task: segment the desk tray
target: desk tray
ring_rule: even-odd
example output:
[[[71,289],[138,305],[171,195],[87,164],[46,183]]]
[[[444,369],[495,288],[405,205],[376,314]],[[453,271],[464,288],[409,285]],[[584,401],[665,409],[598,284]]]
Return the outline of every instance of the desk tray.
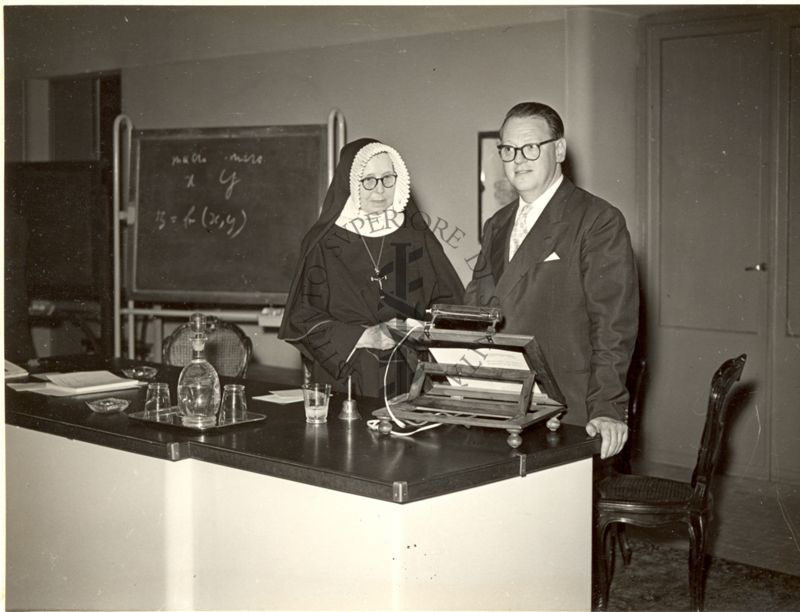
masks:
[[[256,412],[248,411],[245,419],[234,421],[225,421],[213,425],[205,426],[190,426],[183,424],[178,408],[175,406],[159,413],[159,419],[154,414],[144,411],[128,413],[128,417],[142,422],[173,427],[186,431],[200,432],[214,431],[228,427],[237,426],[260,421],[265,419],[265,415]]]

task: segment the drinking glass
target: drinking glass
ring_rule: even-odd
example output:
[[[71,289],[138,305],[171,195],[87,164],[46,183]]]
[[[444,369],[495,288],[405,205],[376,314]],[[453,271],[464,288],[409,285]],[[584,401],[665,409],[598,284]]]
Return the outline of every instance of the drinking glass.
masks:
[[[223,389],[223,393],[220,411],[219,420],[219,424],[241,421],[245,419],[247,415],[247,409],[244,384],[226,384]]]
[[[331,388],[330,384],[309,383],[302,386],[304,400],[306,423],[319,424],[326,423]]]
[[[148,384],[145,402],[145,416],[149,418],[154,418],[158,420],[168,411],[171,406],[169,383],[163,382],[154,382]]]

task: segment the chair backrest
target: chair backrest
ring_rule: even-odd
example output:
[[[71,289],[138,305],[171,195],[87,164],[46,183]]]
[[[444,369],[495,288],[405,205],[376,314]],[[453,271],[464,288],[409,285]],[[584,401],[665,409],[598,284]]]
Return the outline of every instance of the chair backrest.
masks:
[[[212,317],[208,317],[208,338],[205,349],[205,359],[214,366],[219,375],[233,377],[244,377],[252,354],[252,340],[235,324]],[[163,362],[170,365],[183,366],[190,362],[192,357],[191,337],[192,333],[190,323],[184,323],[174,330],[164,341],[162,354]]]
[[[746,353],[725,361],[714,374],[712,379],[705,423],[696,465],[694,469],[691,482],[693,490],[690,506],[700,509],[706,506],[711,484],[719,459],[726,422],[727,406],[726,399],[733,384],[739,380],[747,358]]]
[[[632,360],[627,375],[626,384],[629,394],[629,400],[627,417],[628,431],[628,440],[619,455],[614,467],[618,471],[622,473],[631,473],[631,458],[638,436],[639,427],[641,419],[640,413],[643,400],[647,367],[646,358],[636,352]]]
[[[643,401],[644,382],[647,370],[647,364],[644,356],[635,355],[630,365],[626,383],[629,392],[628,423],[630,429],[637,432],[640,422],[640,412]]]

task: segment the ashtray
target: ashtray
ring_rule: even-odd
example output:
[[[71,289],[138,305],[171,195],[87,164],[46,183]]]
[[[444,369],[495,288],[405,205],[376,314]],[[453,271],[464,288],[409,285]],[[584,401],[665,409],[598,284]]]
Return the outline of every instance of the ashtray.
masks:
[[[134,367],[122,369],[122,373],[128,378],[142,380],[151,380],[155,378],[158,372],[157,368],[150,366],[134,366]]]
[[[105,414],[121,412],[127,408],[129,404],[129,400],[118,398],[104,398],[85,402],[90,409],[96,413]]]

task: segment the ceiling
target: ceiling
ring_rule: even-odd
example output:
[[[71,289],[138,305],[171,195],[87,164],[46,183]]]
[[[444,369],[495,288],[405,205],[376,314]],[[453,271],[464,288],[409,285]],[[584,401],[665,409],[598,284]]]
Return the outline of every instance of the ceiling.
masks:
[[[587,9],[587,5],[550,5],[538,4],[493,6],[472,4],[466,5],[289,5],[176,6],[140,5],[11,5],[5,3],[3,15],[4,21],[7,78],[27,78],[69,73],[71,68],[83,66],[85,70],[103,70],[103,61],[117,67],[255,53],[273,52],[356,43],[385,39],[517,25],[538,22],[563,20],[568,11]],[[592,10],[639,15],[657,10],[653,5],[591,5]]]

